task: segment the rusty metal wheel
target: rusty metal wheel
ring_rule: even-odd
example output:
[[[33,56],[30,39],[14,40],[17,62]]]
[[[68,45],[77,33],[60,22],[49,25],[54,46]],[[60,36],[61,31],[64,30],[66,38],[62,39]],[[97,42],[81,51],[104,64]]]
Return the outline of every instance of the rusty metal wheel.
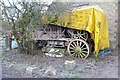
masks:
[[[81,39],[76,39],[74,40],[73,40],[68,44],[67,49],[68,53],[72,56],[77,57],[84,59],[86,59],[89,55],[89,45],[87,44],[88,43]]]
[[[77,39],[81,39],[85,41],[87,41],[88,37],[88,33],[85,31],[76,31],[76,34],[74,34],[73,38]]]

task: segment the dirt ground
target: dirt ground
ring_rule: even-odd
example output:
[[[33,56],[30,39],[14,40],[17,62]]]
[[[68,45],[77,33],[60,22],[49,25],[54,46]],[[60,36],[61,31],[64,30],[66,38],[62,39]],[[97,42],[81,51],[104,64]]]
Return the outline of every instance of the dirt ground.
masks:
[[[118,58],[117,56],[113,56],[109,55],[102,57],[98,58],[98,60],[96,63],[93,56],[91,56],[85,60],[81,60],[81,59],[68,56],[61,58],[52,58],[47,56],[46,57],[44,53],[40,53],[36,55],[31,55],[21,54],[16,50],[12,50],[8,52],[3,52],[2,55],[2,76],[3,78],[7,77],[20,78],[49,78],[47,77],[52,78],[118,78]],[[75,68],[72,70],[67,70],[67,68],[65,68],[65,64],[63,63],[67,60],[75,60],[76,64]],[[55,75],[51,74],[45,74],[46,71],[48,66],[51,66],[57,71]],[[36,67],[32,72],[32,74],[28,74],[26,71],[27,68],[29,67],[32,66]]]

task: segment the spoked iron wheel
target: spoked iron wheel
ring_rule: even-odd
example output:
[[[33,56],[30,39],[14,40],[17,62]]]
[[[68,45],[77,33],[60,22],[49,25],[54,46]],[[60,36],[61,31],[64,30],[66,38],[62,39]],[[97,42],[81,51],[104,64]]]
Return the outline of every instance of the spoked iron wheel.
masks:
[[[87,41],[88,37],[88,33],[85,31],[76,31],[76,34],[74,34],[73,38],[78,39],[84,39],[82,40]]]
[[[89,55],[89,46],[88,45],[84,40],[80,39],[77,39],[73,40],[68,44],[67,49],[68,52],[71,56],[78,57],[82,59],[86,59]]]

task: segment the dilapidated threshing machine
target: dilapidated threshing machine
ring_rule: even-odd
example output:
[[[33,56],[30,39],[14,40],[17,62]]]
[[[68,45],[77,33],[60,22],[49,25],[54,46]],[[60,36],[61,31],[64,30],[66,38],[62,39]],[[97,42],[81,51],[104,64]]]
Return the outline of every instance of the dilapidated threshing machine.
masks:
[[[68,53],[72,56],[77,57],[84,59],[86,59],[92,51],[97,57],[99,51],[109,47],[109,42],[108,27],[107,16],[99,6],[90,6],[88,7],[83,7],[79,9],[78,9],[68,12],[63,13],[58,16],[55,16],[54,19],[49,20],[46,18],[48,17],[44,16],[44,19],[48,20],[48,23],[34,32],[34,36],[33,36],[36,42],[36,43],[40,48],[48,46],[53,47],[62,48],[66,49]]]

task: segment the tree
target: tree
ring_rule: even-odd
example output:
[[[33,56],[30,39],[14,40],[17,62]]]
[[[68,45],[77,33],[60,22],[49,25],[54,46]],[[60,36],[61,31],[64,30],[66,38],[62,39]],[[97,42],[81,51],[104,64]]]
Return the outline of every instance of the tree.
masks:
[[[19,47],[20,52],[26,52],[30,51],[28,52],[33,53],[32,51],[33,47],[31,48],[25,47],[25,42],[27,41],[31,41],[33,43],[35,42],[33,41],[31,36],[33,28],[35,28],[35,26],[39,25],[43,25],[41,18],[42,18],[43,12],[43,8],[48,5],[38,2],[40,3],[32,2],[11,2],[8,0],[9,6],[5,4],[5,2],[3,0],[1,1],[0,2],[2,6],[2,15],[3,21],[7,21],[6,20],[10,23],[9,24],[12,28],[12,33],[14,36],[18,44],[18,49]]]

